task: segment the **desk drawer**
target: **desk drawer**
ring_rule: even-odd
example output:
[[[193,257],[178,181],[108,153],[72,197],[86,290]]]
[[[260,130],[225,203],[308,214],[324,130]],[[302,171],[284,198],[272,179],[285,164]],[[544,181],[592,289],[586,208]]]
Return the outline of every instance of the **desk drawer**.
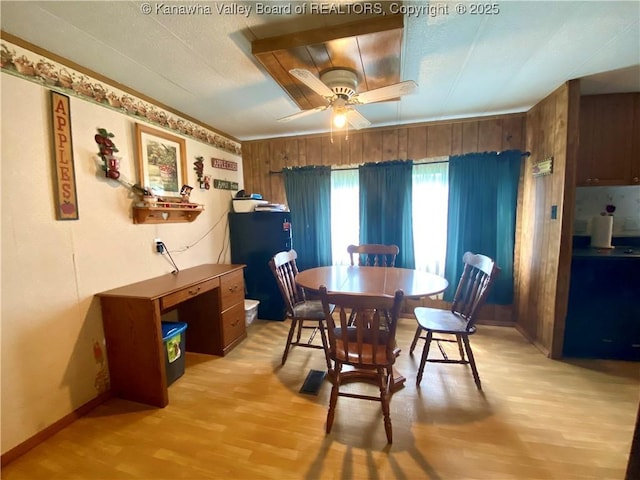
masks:
[[[220,283],[218,278],[214,278],[192,286],[175,292],[166,296],[161,299],[161,309],[163,311],[191,298],[199,295],[203,293],[219,287]]]
[[[223,340],[223,347],[226,347],[238,338],[244,335],[245,331],[245,322],[244,301],[226,311],[222,314]]]
[[[242,270],[240,270],[224,275],[221,279],[221,310],[223,311],[239,303],[243,304],[244,298],[244,279]]]

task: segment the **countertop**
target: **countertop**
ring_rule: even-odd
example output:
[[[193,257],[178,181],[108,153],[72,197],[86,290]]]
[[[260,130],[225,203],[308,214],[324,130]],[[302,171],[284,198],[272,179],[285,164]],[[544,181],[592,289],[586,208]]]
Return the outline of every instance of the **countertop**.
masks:
[[[573,243],[573,257],[609,258],[623,258],[636,259],[640,258],[640,237],[613,237],[612,240],[613,249],[590,247],[590,237],[586,236],[574,236]]]
[[[619,258],[640,259],[640,247],[624,246],[616,246],[616,247],[608,249],[590,247],[584,248],[573,248],[573,257],[592,257],[615,258]]]

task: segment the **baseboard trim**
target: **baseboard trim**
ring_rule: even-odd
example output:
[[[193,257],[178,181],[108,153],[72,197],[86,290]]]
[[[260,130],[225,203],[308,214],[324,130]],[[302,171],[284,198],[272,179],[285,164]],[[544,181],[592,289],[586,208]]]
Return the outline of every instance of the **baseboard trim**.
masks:
[[[507,327],[514,327],[516,326],[515,322],[507,320],[482,319],[477,319],[479,320],[475,323],[478,325],[494,326]]]
[[[477,323],[481,325],[502,326],[513,327],[516,323],[513,317],[513,305],[485,304],[480,310],[477,320]],[[417,299],[405,299],[403,314],[412,316],[413,312],[416,307],[426,307],[435,308],[443,310],[450,310],[452,304],[441,299],[435,299],[428,297]]]
[[[521,325],[516,323],[515,326],[516,330],[520,333],[542,353],[548,358],[552,358],[551,355],[550,350],[545,347],[540,342],[535,339],[530,335],[528,333]]]
[[[3,467],[26,453],[35,447],[71,424],[79,418],[85,415],[98,406],[113,397],[111,390],[101,394],[67,415],[52,424],[15,447],[9,450],[0,456],[0,466]]]

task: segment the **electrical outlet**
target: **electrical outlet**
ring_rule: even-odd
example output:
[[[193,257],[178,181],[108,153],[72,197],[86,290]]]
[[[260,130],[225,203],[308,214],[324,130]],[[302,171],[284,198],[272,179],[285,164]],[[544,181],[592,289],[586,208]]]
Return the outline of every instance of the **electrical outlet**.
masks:
[[[164,245],[161,239],[156,238],[154,241],[153,246],[155,254],[156,253],[163,254],[164,252]]]

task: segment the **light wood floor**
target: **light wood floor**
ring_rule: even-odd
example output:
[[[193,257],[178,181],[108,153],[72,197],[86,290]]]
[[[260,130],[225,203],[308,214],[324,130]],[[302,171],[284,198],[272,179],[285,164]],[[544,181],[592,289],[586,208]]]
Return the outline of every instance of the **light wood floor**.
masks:
[[[162,410],[118,399],[111,400],[2,469],[3,480],[22,479],[331,479],[624,479],[640,389],[640,369],[637,363],[605,361],[560,362],[547,359],[512,328],[481,326],[472,340],[485,393],[477,391],[467,366],[428,364],[420,389],[414,386],[418,355],[412,358],[407,352],[414,331],[413,319],[402,319],[397,337],[403,350],[397,366],[408,378],[406,387],[395,394],[391,402],[394,439],[392,447],[387,445],[378,403],[341,397],[332,433],[327,436],[324,431],[330,384],[325,380],[318,397],[297,393],[310,369],[325,369],[320,350],[295,349],[284,368],[279,365],[288,323],[256,321],[249,328],[249,338],[225,358],[188,354],[185,375],[170,387],[170,404]]]

